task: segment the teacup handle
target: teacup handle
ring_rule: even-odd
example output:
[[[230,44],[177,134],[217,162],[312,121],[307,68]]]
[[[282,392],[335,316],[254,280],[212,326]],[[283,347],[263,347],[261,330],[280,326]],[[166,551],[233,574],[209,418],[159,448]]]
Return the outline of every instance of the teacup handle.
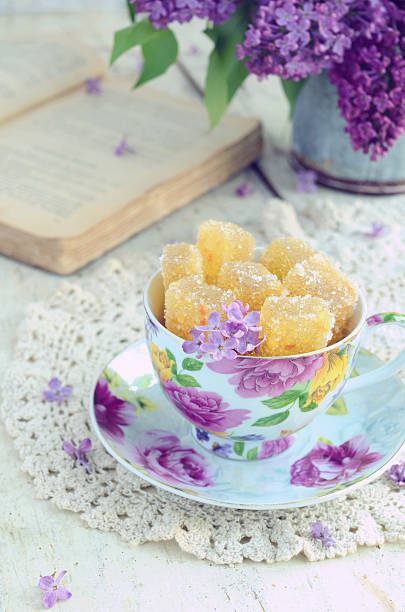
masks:
[[[354,378],[348,380],[344,388],[344,392],[354,391],[366,386],[380,382],[390,377],[400,370],[405,364],[405,347],[397,356],[388,363],[376,369]],[[387,312],[373,315],[367,318],[367,330],[381,325],[390,324],[395,324],[405,328],[405,315]]]

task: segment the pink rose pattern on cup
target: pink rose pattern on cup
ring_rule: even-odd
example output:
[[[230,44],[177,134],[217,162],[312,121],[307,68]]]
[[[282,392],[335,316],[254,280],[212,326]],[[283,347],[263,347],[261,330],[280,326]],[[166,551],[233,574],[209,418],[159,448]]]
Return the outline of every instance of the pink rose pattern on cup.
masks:
[[[239,425],[246,420],[249,414],[249,410],[239,409],[228,409],[229,406],[218,393],[209,391],[199,390],[194,387],[181,387],[170,381],[161,381],[167,396],[176,406],[181,413],[189,420],[197,426],[210,431],[223,432],[229,428]]]
[[[233,360],[222,359],[221,361],[207,363],[208,368],[217,373],[234,374],[229,379],[229,383],[235,387],[235,392],[242,397],[247,398],[261,397],[265,395],[270,398],[277,397],[293,387],[298,383],[307,382],[313,378],[317,370],[322,367],[325,357],[321,354],[293,359],[260,359],[240,358]]]

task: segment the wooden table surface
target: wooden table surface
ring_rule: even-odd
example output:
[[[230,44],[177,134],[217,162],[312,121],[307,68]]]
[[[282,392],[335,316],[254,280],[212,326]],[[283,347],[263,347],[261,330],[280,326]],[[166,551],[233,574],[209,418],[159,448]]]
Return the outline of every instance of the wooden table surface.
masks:
[[[68,569],[63,585],[74,593],[71,601],[58,603],[55,609],[78,612],[91,609],[98,612],[142,611],[176,612],[225,611],[247,612],[330,611],[405,611],[404,545],[394,544],[360,550],[351,556],[312,564],[302,558],[273,565],[249,562],[234,567],[216,566],[185,553],[173,542],[150,543],[135,547],[121,540],[116,534],[100,532],[86,527],[77,514],[57,509],[52,503],[36,499],[30,478],[21,471],[19,457],[0,422],[0,612],[25,612],[41,609],[41,593],[36,585],[40,575]],[[240,112],[259,114],[272,138],[260,163],[234,177],[226,183],[141,233],[106,255],[129,261],[134,250],[145,249],[157,254],[170,239],[192,241],[198,224],[208,217],[235,221],[253,232],[259,244],[265,239],[259,225],[268,197],[273,195],[271,165],[276,165],[275,150],[281,151],[288,140],[287,110],[277,81],[271,80],[262,86],[254,82],[248,84],[233,106]],[[17,329],[28,303],[42,299],[59,286],[62,278],[0,256],[0,373],[11,357]],[[108,56],[113,29],[127,25],[126,14],[121,12],[27,15],[4,14],[0,14],[0,30],[30,28],[45,32],[60,30],[73,32]],[[206,42],[197,34],[181,34],[181,66],[173,68],[156,83],[159,88],[194,98],[200,97],[198,90],[206,55],[191,53],[191,43],[205,49]],[[246,179],[255,190],[246,207],[246,200],[235,198],[235,187]],[[79,274],[92,274],[100,263],[96,262]]]

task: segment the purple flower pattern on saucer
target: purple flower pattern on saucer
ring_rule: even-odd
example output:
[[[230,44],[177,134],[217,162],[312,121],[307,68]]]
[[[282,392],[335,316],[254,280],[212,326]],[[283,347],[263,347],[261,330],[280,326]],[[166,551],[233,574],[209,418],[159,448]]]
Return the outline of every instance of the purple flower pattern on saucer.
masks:
[[[94,409],[97,422],[100,428],[106,436],[117,442],[122,441],[124,437],[123,427],[128,426],[134,423],[136,419],[136,412],[134,407],[130,404],[114,396],[109,390],[107,381],[103,378],[100,378],[97,383],[94,394]]]

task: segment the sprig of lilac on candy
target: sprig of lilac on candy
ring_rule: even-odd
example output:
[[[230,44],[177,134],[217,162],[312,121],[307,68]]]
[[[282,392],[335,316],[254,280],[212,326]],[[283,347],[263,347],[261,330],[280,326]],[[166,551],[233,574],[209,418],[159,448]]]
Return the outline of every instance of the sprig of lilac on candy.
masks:
[[[184,341],[182,346],[185,353],[190,354],[198,351],[197,357],[201,358],[204,353],[209,354],[213,360],[218,361],[224,358],[232,360],[238,356],[257,349],[264,339],[258,339],[261,329],[258,325],[261,314],[257,311],[248,312],[249,305],[244,306],[240,301],[236,300],[228,305],[222,304],[223,311],[227,316],[227,320],[223,321],[221,313],[214,311],[209,315],[207,325],[197,326],[189,331],[193,339]]]

